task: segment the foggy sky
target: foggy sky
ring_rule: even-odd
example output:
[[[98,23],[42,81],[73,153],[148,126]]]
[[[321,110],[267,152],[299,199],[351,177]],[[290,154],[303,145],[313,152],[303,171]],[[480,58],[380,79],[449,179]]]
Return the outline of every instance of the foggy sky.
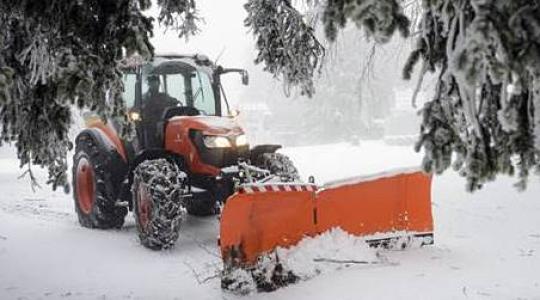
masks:
[[[245,0],[198,0],[197,7],[205,22],[200,24],[201,31],[197,35],[187,40],[178,38],[177,34],[171,30],[164,32],[164,28],[155,25],[154,36],[151,40],[156,49],[156,53],[168,53],[191,54],[198,53],[207,55],[213,62],[222,51],[223,53],[219,59],[219,63],[225,67],[252,68],[252,62],[255,56],[253,36],[243,24],[245,18],[247,14],[243,7]],[[241,84],[240,77],[236,74],[231,74],[223,77],[223,83],[230,103],[233,107],[241,96],[243,89],[249,88]],[[157,16],[157,6],[155,2],[148,15]]]

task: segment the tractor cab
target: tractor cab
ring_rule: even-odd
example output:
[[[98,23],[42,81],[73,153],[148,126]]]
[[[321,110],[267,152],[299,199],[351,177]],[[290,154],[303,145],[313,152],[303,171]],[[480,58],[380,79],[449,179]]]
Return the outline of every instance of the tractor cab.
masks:
[[[220,76],[225,73],[232,72],[237,72],[241,74],[243,83],[247,84],[247,71],[239,69],[224,69],[223,67],[214,65],[207,57],[200,55],[187,56],[179,55],[157,55],[151,62],[133,64],[124,70],[123,80],[125,89],[123,97],[128,109],[130,119],[136,124],[137,136],[136,151],[151,148],[163,148],[167,121],[176,116],[211,116],[220,117],[229,114],[229,110],[227,100],[220,82]]]

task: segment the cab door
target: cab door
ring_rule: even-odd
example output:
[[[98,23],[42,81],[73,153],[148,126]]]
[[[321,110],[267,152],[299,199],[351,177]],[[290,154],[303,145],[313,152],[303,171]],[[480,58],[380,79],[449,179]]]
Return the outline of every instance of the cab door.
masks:
[[[139,131],[141,99],[141,83],[140,68],[136,67],[123,70],[122,79],[124,85],[124,89],[122,96],[129,121],[132,122],[135,128],[136,132],[132,140],[122,140],[130,158],[134,157],[137,152],[141,151],[141,137]],[[122,130],[120,124],[122,120],[115,120],[117,121],[112,123],[119,134]]]

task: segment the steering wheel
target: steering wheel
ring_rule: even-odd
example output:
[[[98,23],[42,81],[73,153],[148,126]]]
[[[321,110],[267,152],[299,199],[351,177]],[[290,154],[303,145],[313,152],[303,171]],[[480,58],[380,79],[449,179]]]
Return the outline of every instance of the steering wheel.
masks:
[[[176,106],[180,106],[181,107],[185,106],[182,101],[173,97],[174,101],[176,102]]]

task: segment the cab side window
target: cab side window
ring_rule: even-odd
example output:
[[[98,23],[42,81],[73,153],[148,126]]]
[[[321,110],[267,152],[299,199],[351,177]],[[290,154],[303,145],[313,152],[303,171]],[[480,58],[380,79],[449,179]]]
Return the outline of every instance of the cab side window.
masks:
[[[169,74],[167,75],[166,76],[166,85],[167,91],[166,91],[168,95],[178,100],[183,104],[181,105],[186,105],[184,81],[184,76],[181,74]]]
[[[201,111],[205,115],[216,115],[216,104],[212,87],[210,80],[208,75],[202,72],[195,71],[191,78],[192,91],[193,95],[193,103],[194,107]]]
[[[135,101],[136,81],[136,75],[127,73],[122,76],[124,77],[123,78],[124,90],[122,94],[122,97],[125,103],[126,107],[131,108],[135,105]]]

